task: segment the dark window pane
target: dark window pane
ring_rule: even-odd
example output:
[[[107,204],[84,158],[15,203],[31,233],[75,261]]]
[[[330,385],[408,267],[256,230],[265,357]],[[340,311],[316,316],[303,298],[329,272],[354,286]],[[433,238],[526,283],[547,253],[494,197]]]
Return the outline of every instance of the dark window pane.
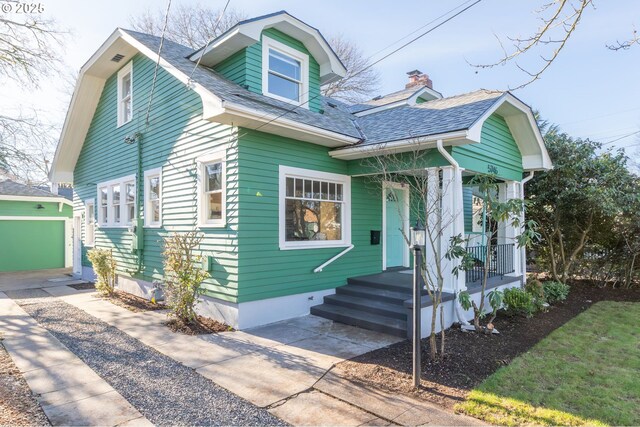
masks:
[[[326,182],[321,182],[321,199],[326,200],[328,197],[328,183]]]
[[[213,163],[205,166],[206,180],[206,192],[220,190],[222,186],[221,187],[222,171],[222,163]]]
[[[318,181],[313,181],[313,198],[316,199],[320,199],[320,182]]]
[[[286,196],[289,197],[293,197],[294,195],[294,178],[288,178],[290,177],[286,178]]]
[[[307,198],[312,198],[312,181],[310,180],[305,180],[304,183],[304,197]]]
[[[336,200],[336,184],[334,183],[330,183],[329,186],[329,200]]]
[[[336,200],[341,201],[343,200],[343,185],[341,184],[337,184],[336,195]]]
[[[303,180],[301,179],[295,179],[295,197],[303,197]]]
[[[303,200],[297,200],[287,199],[285,206],[285,241],[331,240],[341,240],[341,211],[342,207],[340,203]]]

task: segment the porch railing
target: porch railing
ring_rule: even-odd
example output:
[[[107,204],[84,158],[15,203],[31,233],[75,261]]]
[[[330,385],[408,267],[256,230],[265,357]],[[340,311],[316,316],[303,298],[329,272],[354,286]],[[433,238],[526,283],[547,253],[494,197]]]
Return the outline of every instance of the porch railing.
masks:
[[[514,244],[500,244],[490,246],[489,263],[489,277],[502,276],[514,272]],[[466,282],[470,283],[482,280],[484,272],[485,259],[487,255],[487,247],[483,245],[471,246],[466,249],[473,259],[474,263],[472,267],[466,270]]]

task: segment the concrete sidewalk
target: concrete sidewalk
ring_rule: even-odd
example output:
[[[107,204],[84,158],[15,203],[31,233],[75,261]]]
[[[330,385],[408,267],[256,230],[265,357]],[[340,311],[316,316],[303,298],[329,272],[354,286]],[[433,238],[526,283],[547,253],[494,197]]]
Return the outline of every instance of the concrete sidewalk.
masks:
[[[0,272],[0,292],[4,292],[16,290],[33,289],[65,286],[78,283],[83,283],[84,281],[76,279],[72,277],[70,268],[62,268],[58,269],[52,269],[28,271],[6,272]]]
[[[132,425],[141,426],[152,424],[144,417],[105,381],[47,331],[4,293],[0,291],[0,331],[2,335],[2,343],[40,403],[44,412],[53,425]]]
[[[68,287],[45,289],[51,294],[114,326],[145,344],[191,368],[219,385],[261,407],[265,407],[276,416],[294,425],[379,425],[398,424],[479,425],[480,421],[447,412],[440,408],[405,396],[400,397],[357,385],[328,373],[335,364],[369,351],[398,342],[398,338],[337,323],[313,316],[307,316],[244,331],[229,332],[197,337],[173,333],[163,324],[166,320],[166,313],[157,311],[134,313],[99,298],[89,292],[80,292]]]

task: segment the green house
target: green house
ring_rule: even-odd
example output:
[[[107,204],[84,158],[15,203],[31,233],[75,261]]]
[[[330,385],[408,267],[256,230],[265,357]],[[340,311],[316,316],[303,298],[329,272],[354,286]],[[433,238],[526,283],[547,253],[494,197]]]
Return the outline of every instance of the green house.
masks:
[[[41,188],[26,185],[6,179],[0,181],[0,272],[6,272],[64,268],[72,266],[72,203],[63,197]]]
[[[443,210],[452,220],[440,238],[463,233],[482,243],[482,231],[472,219],[481,205],[466,182],[472,174],[491,172],[501,179],[501,197],[523,197],[523,182],[535,171],[552,167],[530,108],[508,92],[479,91],[447,98],[435,90],[427,76],[417,71],[409,73],[409,81],[403,90],[353,106],[321,95],[321,87],[346,75],[345,67],[318,30],[283,11],[241,22],[197,51],[151,35],[118,28],[82,68],[51,171],[52,181],[74,183],[74,212],[84,219],[77,224],[81,243],[74,248],[79,262],[73,269],[84,278],[93,276],[85,254],[88,247],[112,248],[118,264],[118,287],[148,298],[154,283],[163,281],[162,239],[171,233],[197,230],[203,237],[199,250],[212,277],[203,284],[200,312],[241,329],[314,312],[333,318],[350,312],[353,323],[366,312],[379,317],[373,320],[384,325],[389,314],[402,330],[404,308],[386,306],[403,302],[377,299],[375,284],[356,293],[348,280],[386,272],[405,280],[411,262],[405,236],[409,230],[409,205],[421,195],[411,194],[402,183],[417,172],[431,174],[439,183],[452,182],[441,194]],[[382,182],[372,160],[420,151],[421,164],[396,172],[394,181]],[[499,276],[521,281],[524,252],[512,244],[504,249],[510,264]],[[470,279],[447,274],[446,290],[453,292],[465,288]],[[504,225],[499,242],[508,245],[516,231]],[[367,295],[381,304],[367,307]]]

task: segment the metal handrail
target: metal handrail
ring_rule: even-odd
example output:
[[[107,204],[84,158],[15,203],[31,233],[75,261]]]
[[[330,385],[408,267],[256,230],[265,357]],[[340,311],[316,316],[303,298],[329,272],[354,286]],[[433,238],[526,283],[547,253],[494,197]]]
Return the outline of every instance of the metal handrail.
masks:
[[[330,259],[313,270],[314,273],[322,272],[324,267],[325,267],[344,255],[355,247],[352,243],[350,246],[349,246],[344,250]]]
[[[500,276],[515,272],[514,263],[514,244],[500,244],[498,245],[491,245],[489,257],[489,277]],[[487,253],[487,246],[485,245],[466,247],[466,251],[472,256],[476,263],[470,268],[466,270],[466,279],[467,283],[475,282],[481,280],[484,274],[485,260]]]

